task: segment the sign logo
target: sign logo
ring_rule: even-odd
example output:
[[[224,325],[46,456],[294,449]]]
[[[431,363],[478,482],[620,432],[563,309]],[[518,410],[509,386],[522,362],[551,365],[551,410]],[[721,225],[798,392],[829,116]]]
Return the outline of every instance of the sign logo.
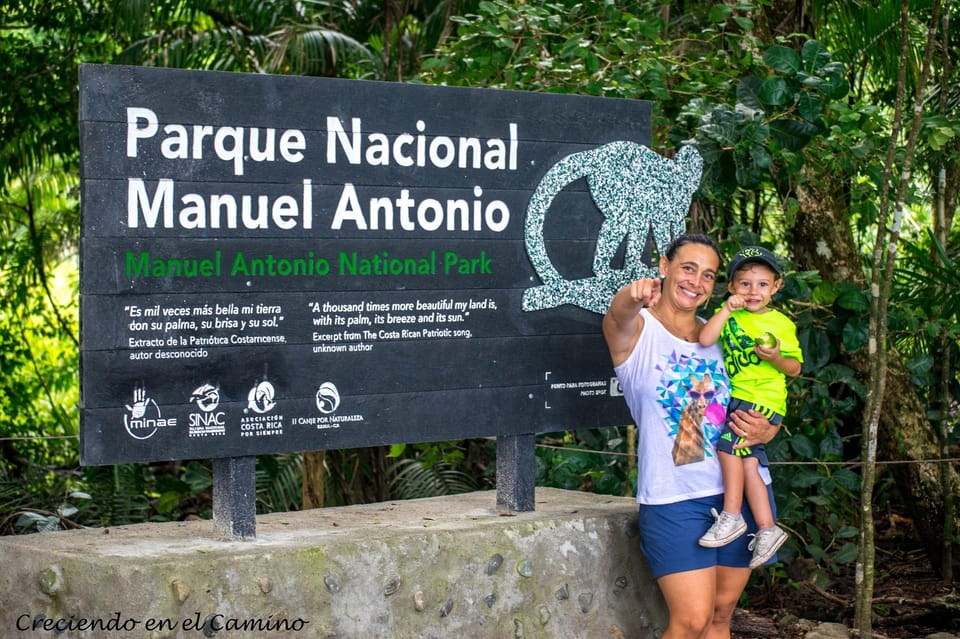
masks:
[[[218,407],[220,399],[219,388],[208,384],[204,384],[193,391],[189,401],[196,403],[199,409],[204,412],[211,412]]]
[[[225,435],[225,413],[221,411],[215,412],[220,400],[219,388],[208,384],[204,384],[193,391],[190,397],[190,401],[195,403],[201,412],[191,412],[188,416],[188,437],[200,437],[210,435]]]
[[[634,279],[657,276],[658,267],[644,264],[642,257],[651,253],[651,238],[661,256],[672,240],[684,232],[686,216],[692,196],[700,183],[703,161],[694,146],[684,146],[672,161],[642,145],[627,141],[617,141],[590,150],[565,156],[546,172],[526,207],[525,242],[529,259],[544,285],[524,290],[521,304],[524,311],[544,310],[568,303],[598,313],[604,313],[617,290]],[[566,186],[585,177],[593,201],[604,218],[599,234],[593,261],[594,277],[570,281],[564,278],[552,264],[547,252],[543,233],[545,214],[557,196]],[[626,244],[622,268],[614,267],[612,262]]]
[[[251,388],[248,394],[248,405],[246,411],[252,411],[259,414],[263,414],[272,410],[276,405],[274,385],[267,381],[263,381]]]
[[[334,383],[328,381],[321,384],[316,394],[316,405],[319,411],[324,414],[330,414],[336,411],[340,404],[340,396],[339,391]]]
[[[133,393],[133,405],[124,405],[129,414],[124,414],[124,426],[129,435],[136,439],[143,440],[151,438],[161,427],[176,426],[176,418],[164,419],[157,402],[148,396],[145,387],[135,387]]]
[[[284,419],[282,414],[276,414],[266,415],[277,406],[275,386],[270,382],[265,380],[253,386],[248,393],[248,403],[244,410],[245,415],[240,420],[241,437],[253,437],[282,436]]]
[[[624,396],[623,390],[617,377],[610,377],[609,392],[610,396]]]

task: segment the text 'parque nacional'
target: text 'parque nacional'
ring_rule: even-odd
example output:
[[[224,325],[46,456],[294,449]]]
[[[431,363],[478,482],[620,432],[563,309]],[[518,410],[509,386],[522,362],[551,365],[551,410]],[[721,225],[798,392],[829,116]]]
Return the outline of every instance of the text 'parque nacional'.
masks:
[[[313,180],[303,178],[300,192],[268,196],[255,193],[215,193],[178,192],[174,179],[159,177],[154,184],[141,177],[128,177],[127,222],[128,228],[233,229],[310,230],[314,225]],[[415,122],[416,134],[405,132],[391,136],[377,131],[364,133],[361,117],[351,117],[349,132],[338,117],[326,117],[325,163],[388,167],[500,171],[516,171],[518,163],[518,124],[509,122],[507,138],[481,138],[468,136],[427,135],[427,125],[422,119]],[[243,176],[248,163],[301,163],[307,151],[307,138],[302,130],[230,126],[189,125],[174,123],[162,125],[155,111],[145,108],[127,107],[126,155],[134,159],[147,150],[171,161],[218,160],[229,164],[235,176]],[[348,226],[355,230],[455,231],[476,232],[486,230],[502,232],[509,226],[510,209],[502,200],[483,201],[483,188],[473,185],[473,199],[450,197],[443,201],[428,197],[418,200],[410,195],[410,189],[402,188],[396,197],[375,196],[361,197],[353,183],[345,183],[331,218],[330,228],[338,231]]]

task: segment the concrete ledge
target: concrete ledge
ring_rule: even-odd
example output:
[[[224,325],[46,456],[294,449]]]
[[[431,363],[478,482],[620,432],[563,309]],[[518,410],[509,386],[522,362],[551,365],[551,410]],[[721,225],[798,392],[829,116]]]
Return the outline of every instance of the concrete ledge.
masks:
[[[166,639],[212,637],[255,639],[274,637],[365,639],[369,637],[426,638],[635,638],[659,636],[666,623],[666,609],[639,551],[635,500],[554,489],[536,489],[536,511],[505,516],[497,512],[494,491],[446,497],[258,516],[256,540],[228,541],[215,539],[211,521],[137,525],[0,538],[0,590],[5,594],[0,619],[0,637],[38,637]]]

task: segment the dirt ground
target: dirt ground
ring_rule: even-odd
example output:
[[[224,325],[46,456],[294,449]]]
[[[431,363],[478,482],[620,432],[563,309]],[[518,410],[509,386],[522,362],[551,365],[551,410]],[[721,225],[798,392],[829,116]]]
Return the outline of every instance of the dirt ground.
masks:
[[[960,636],[960,576],[951,584],[943,584],[932,570],[928,560],[911,535],[909,520],[900,520],[900,526],[877,530],[876,576],[874,587],[873,635],[897,639],[921,638],[940,632]],[[855,579],[853,566],[833,578],[826,587],[817,587],[807,577],[809,572],[801,565],[787,566],[791,579],[773,585],[752,582],[747,592],[747,604],[734,616],[733,633],[736,639],[802,638],[820,623],[840,623],[852,629],[855,609]]]

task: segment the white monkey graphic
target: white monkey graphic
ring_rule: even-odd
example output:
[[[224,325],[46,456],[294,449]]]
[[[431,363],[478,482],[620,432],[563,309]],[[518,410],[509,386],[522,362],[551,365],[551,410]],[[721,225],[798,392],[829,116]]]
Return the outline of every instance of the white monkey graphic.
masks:
[[[596,148],[566,156],[547,171],[531,198],[527,208],[525,239],[528,256],[544,285],[524,291],[523,310],[541,310],[569,303],[599,313],[605,312],[612,297],[621,286],[637,278],[655,276],[656,268],[644,265],[641,258],[651,236],[661,255],[672,239],[684,232],[686,216],[692,196],[699,184],[703,162],[694,146],[684,146],[671,161],[642,145],[627,141],[617,141]],[[605,218],[599,233],[593,264],[594,277],[568,281],[554,267],[547,256],[543,233],[545,215],[556,195],[568,185],[580,178],[586,178],[592,200]],[[623,268],[613,268],[610,262],[625,240],[626,248]]]

